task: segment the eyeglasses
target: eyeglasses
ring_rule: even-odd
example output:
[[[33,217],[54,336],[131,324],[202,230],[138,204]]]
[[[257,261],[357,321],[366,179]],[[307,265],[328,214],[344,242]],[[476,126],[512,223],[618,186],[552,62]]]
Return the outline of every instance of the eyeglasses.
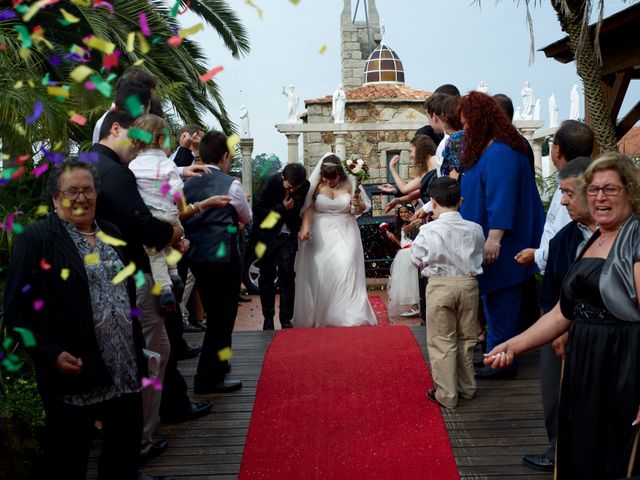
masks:
[[[594,185],[590,185],[585,188],[587,195],[592,196],[597,196],[601,190],[606,196],[614,196],[619,195],[622,190],[624,190],[624,187],[616,185],[606,185],[601,187]]]
[[[86,199],[90,200],[96,198],[97,194],[96,190],[91,187],[83,189],[71,188],[60,192],[64,197],[70,200],[78,199],[82,193]]]

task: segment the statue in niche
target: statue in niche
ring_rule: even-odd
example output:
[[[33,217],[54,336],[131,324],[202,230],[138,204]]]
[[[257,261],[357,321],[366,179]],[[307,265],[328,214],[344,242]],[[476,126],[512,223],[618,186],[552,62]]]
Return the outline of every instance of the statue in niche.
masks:
[[[533,116],[534,100],[534,94],[533,90],[528,81],[525,81],[521,93],[523,101],[523,106],[521,116],[523,120],[531,120]]]
[[[537,99],[535,103],[534,111],[533,116],[533,120],[537,121],[541,120],[541,106],[542,102],[541,99]]]
[[[574,84],[571,91],[570,96],[570,108],[569,119],[574,120],[578,120],[580,113],[580,98],[577,84]]]
[[[513,121],[519,121],[523,120],[522,115],[522,110],[521,106],[517,106],[514,113],[513,117]]]
[[[298,120],[298,104],[299,100],[297,95],[295,93],[295,87],[290,84],[288,88],[283,87],[282,92],[288,99],[288,123],[296,124]]]
[[[332,115],[336,124],[340,123],[344,123],[345,116],[346,98],[346,94],[343,87],[343,84],[339,84],[338,88],[336,90],[333,95],[332,104]]]
[[[558,110],[557,101],[555,95],[552,93],[549,99],[549,108],[550,122],[549,127],[558,127]]]
[[[250,128],[250,124],[248,108],[243,104],[240,109],[241,128],[240,137],[243,138],[251,138]]]

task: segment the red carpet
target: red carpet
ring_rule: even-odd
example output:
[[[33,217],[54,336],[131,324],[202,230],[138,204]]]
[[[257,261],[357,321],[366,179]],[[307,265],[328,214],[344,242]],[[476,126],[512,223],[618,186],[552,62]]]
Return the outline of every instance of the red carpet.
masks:
[[[281,330],[277,333],[265,357],[241,466],[239,479],[304,479],[358,479],[447,480],[460,478],[439,408],[427,399],[424,393],[433,386],[426,363],[411,331],[405,327],[353,327],[348,328],[298,329]]]
[[[388,313],[386,306],[384,302],[380,296],[374,295],[369,295],[369,301],[376,315],[379,325],[384,326],[390,326],[391,324],[389,320]]]

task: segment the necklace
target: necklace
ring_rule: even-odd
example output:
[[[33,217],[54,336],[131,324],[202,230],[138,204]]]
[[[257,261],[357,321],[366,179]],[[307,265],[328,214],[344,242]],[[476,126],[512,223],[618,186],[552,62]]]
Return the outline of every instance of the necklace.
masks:
[[[96,234],[96,230],[95,230],[92,232],[85,232],[78,229],[77,231],[82,235],[87,236],[95,236]]]
[[[619,226],[616,230],[610,233],[606,236],[601,232],[600,237],[596,242],[596,243],[598,247],[602,247],[605,243],[609,241],[609,239],[615,238],[616,235],[619,229]]]

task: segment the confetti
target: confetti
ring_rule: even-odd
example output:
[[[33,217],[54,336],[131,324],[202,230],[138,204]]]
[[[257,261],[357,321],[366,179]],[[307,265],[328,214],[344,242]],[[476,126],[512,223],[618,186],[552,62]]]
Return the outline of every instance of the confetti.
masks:
[[[226,246],[224,243],[220,243],[216,251],[215,256],[217,258],[222,258],[226,256]]]
[[[328,48],[327,44],[323,44],[320,48],[319,50],[319,54],[324,54]]]
[[[27,125],[31,125],[33,123],[41,116],[43,109],[43,103],[39,101],[36,101],[34,105],[34,110],[32,115],[27,118],[26,123]]]
[[[198,32],[204,29],[203,23],[199,23],[191,27],[185,29],[181,29],[177,32],[180,38],[184,38],[188,36],[193,35]]]
[[[38,311],[42,309],[44,306],[44,300],[38,299],[33,302],[33,305],[34,311]]]
[[[31,290],[31,285],[29,284],[27,284],[23,286],[21,290],[23,294],[24,293],[26,293]]]
[[[128,136],[131,138],[138,139],[150,145],[153,140],[153,134],[147,131],[135,128],[130,128],[128,131]]]
[[[40,262],[40,266],[44,271],[51,269],[52,265],[48,263],[44,257],[43,257]]]
[[[103,63],[102,63],[104,68],[109,71],[113,68],[118,67],[119,63],[120,51],[116,49],[113,54],[108,55],[103,58]]]
[[[70,121],[71,121],[81,126],[85,125],[87,121],[86,117],[85,117],[80,114],[73,112],[70,117]]]
[[[150,47],[147,41],[144,36],[140,32],[136,32],[136,37],[137,37],[140,44],[140,50],[142,54],[146,54],[150,51]]]
[[[152,288],[151,291],[152,295],[157,296],[159,296],[162,290],[162,285],[158,283],[155,283]]]
[[[260,226],[261,229],[271,229],[275,227],[281,217],[281,215],[277,212],[273,210],[269,212],[269,213],[264,219],[261,223]]]
[[[86,78],[94,72],[94,70],[84,65],[80,65],[71,71],[70,76],[73,80],[79,83],[83,82]]]
[[[17,25],[13,27],[19,34],[21,41],[21,48],[26,49],[30,48],[33,44],[31,37],[28,30],[26,26],[22,25]]]
[[[182,256],[182,255],[179,251],[175,249],[171,249],[171,252],[167,255],[165,260],[168,266],[175,266],[181,260]]]
[[[171,188],[171,186],[169,182],[165,181],[160,187],[159,189],[161,194],[164,196],[166,196],[169,192]]]
[[[100,259],[98,253],[92,253],[84,256],[84,261],[85,265],[95,265],[99,263]]]
[[[171,36],[167,41],[167,43],[171,46],[175,47],[179,46],[182,42],[182,38],[181,38],[178,36]]]
[[[218,66],[205,73],[201,75],[200,75],[199,79],[201,82],[205,82],[210,80],[212,78],[218,73],[224,70],[224,66]]]
[[[62,24],[66,26],[66,25],[76,23],[80,21],[80,19],[66,11],[65,9],[61,8],[60,11],[62,15],[64,20],[59,20]],[[67,23],[62,23],[65,22]]]
[[[138,95],[132,94],[125,99],[125,107],[134,118],[141,116],[144,112],[144,107],[141,102]]]
[[[162,389],[162,384],[159,378],[151,379],[146,377],[142,377],[142,388],[146,388],[146,387],[151,385],[154,390],[158,391]]]
[[[136,288],[141,288],[146,282],[145,276],[143,271],[142,270],[138,270],[135,275],[135,282]]]
[[[98,232],[97,231],[96,237],[106,244],[118,247],[119,246],[126,246],[127,244],[128,243],[118,238],[111,236],[107,234],[103,231],[102,230]]]
[[[60,273],[60,277],[65,281],[69,278],[70,274],[70,270],[67,268],[62,268]]]
[[[48,86],[47,89],[47,93],[50,95],[58,97],[65,99],[69,97],[69,94],[68,87],[58,87]]]
[[[95,152],[79,152],[79,160],[88,163],[97,163],[99,159],[99,155]]]
[[[184,10],[178,12],[179,15],[182,15],[187,12],[190,6],[190,1],[187,1]]]
[[[128,277],[134,274],[136,270],[135,265],[132,261],[128,265],[121,270],[114,276],[112,280],[112,284],[117,285],[123,281]]]
[[[87,47],[95,49],[107,54],[112,54],[115,49],[115,45],[108,41],[100,38],[96,36],[91,36],[87,43]]]
[[[150,36],[151,32],[149,28],[147,20],[146,13],[143,12],[138,15],[140,28],[141,28],[141,32],[146,36]]]
[[[115,11],[113,6],[111,3],[104,1],[94,1],[93,8],[104,7],[110,10],[110,15],[113,15]]]
[[[46,205],[39,205],[36,210],[35,213],[36,216],[39,216],[48,214],[49,210],[49,207]]]
[[[238,231],[238,227],[234,226],[235,225],[231,225],[227,227],[227,232],[231,234],[236,234]]]
[[[42,163],[42,164],[35,168],[34,168],[33,172],[35,177],[38,177],[42,175],[48,168],[48,164],[46,163]]]
[[[234,156],[236,155],[236,150],[237,146],[240,141],[240,137],[236,134],[231,134],[227,139],[227,147],[231,155]]]
[[[289,0],[292,4],[297,6],[299,4],[300,0]]]
[[[22,339],[24,346],[28,348],[36,345],[37,343],[33,334],[30,330],[24,328],[18,327],[14,327],[14,331],[18,332]]]
[[[177,16],[180,4],[180,0],[176,0],[176,2],[172,8],[170,12],[170,16],[171,18],[175,18]]]
[[[267,248],[266,244],[262,242],[258,242],[255,247],[255,253],[257,258],[262,258],[267,249]]]
[[[262,21],[263,16],[263,12],[261,8],[254,4],[252,0],[245,0],[245,3],[251,7],[255,8],[257,11],[258,16]]]
[[[230,360],[233,356],[232,349],[229,347],[225,347],[217,352],[219,360],[224,362]]]
[[[132,310],[131,308],[130,315],[133,317],[141,317],[142,315],[142,310],[137,308],[133,308]]]

